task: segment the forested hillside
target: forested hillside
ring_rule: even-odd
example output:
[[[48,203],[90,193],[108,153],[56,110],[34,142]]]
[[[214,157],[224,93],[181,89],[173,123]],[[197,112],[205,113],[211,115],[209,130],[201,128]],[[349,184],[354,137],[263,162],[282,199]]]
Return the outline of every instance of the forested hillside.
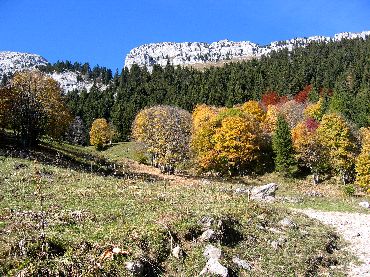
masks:
[[[262,96],[268,92],[275,91],[281,96],[291,97],[304,89],[308,85],[312,86],[311,101],[318,100],[318,94],[326,92],[336,109],[360,127],[369,125],[370,102],[370,38],[365,40],[361,39],[348,40],[326,43],[312,43],[304,48],[297,48],[290,52],[286,50],[271,53],[268,57],[241,62],[228,64],[223,67],[213,67],[200,71],[187,67],[174,67],[169,65],[165,67],[155,66],[151,73],[146,69],[134,65],[129,71],[126,67],[119,75],[114,76],[110,86],[107,90],[102,92],[93,87],[89,93],[76,91],[70,92],[67,96],[68,105],[76,116],[80,116],[83,120],[85,125],[89,127],[95,118],[104,117],[113,122],[118,132],[120,139],[127,140],[130,134],[132,122],[138,111],[147,106],[152,106],[156,104],[166,104],[178,106],[190,111],[199,103],[220,106],[230,106],[250,100],[260,100]]]

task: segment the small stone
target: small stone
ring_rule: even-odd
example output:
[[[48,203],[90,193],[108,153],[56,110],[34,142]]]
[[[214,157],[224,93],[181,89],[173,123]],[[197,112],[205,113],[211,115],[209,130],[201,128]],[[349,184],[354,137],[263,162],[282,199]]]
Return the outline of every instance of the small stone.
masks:
[[[280,221],[279,220],[279,225],[283,227],[289,228],[293,228],[296,227],[295,223],[290,219],[286,217],[285,218]]]
[[[249,194],[250,192],[250,190],[249,189],[241,188],[236,188],[235,191],[236,194]]]
[[[206,229],[208,230],[204,231],[200,237],[200,241],[211,241],[215,240],[217,236],[216,237],[216,233],[215,231],[211,229]]]
[[[133,262],[126,262],[125,264],[125,268],[132,273],[136,275],[139,275],[143,273],[144,267],[143,263],[140,261],[135,261]]]
[[[360,202],[359,205],[360,206],[364,208],[370,208],[370,203],[366,201],[362,201],[364,202]]]
[[[211,245],[207,245],[203,253],[204,257],[208,259],[220,259],[222,254],[220,249]]]
[[[228,269],[220,263],[218,259],[209,259],[206,264],[206,265],[200,273],[200,275],[204,275],[208,273],[211,274],[220,275],[218,276],[227,277],[228,275]]]
[[[173,247],[172,254],[175,258],[179,259],[183,257],[183,252],[180,246],[176,246],[174,249]]]
[[[211,226],[214,222],[215,221],[214,218],[213,218],[209,216],[204,216],[199,222],[199,224],[208,229],[208,228],[212,227]]]
[[[271,244],[272,247],[276,250],[281,246],[279,242],[277,241],[272,241]]]
[[[233,260],[233,263],[237,265],[240,268],[247,270],[251,270],[252,268],[252,267],[248,262],[237,257],[233,257],[232,262]]]

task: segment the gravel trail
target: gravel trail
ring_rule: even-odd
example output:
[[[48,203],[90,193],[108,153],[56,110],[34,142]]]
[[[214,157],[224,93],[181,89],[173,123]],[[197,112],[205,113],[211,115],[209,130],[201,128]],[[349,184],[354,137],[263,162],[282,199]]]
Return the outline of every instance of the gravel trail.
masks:
[[[303,213],[310,217],[318,220],[325,224],[332,226],[343,236],[343,238],[349,242],[348,249],[363,263],[360,265],[351,265],[349,273],[349,276],[357,277],[370,277],[370,214],[335,212],[327,212],[310,209],[304,210],[296,210]]]

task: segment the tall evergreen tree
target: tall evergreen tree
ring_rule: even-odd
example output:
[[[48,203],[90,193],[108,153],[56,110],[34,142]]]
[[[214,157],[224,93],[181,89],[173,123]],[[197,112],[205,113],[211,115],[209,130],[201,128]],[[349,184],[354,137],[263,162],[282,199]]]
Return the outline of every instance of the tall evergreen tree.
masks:
[[[275,155],[275,169],[280,172],[287,176],[293,176],[297,171],[297,163],[294,157],[294,152],[291,134],[291,131],[287,122],[283,116],[279,115],[278,117],[276,130],[274,134],[272,139],[272,143],[273,151]]]

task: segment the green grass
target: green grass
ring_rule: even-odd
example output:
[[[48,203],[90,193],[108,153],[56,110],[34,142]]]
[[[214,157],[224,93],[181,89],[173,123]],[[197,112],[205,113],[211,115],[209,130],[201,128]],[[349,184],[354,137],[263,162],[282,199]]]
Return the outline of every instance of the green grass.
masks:
[[[345,244],[334,236],[329,228],[287,209],[282,203],[264,205],[248,201],[247,196],[234,194],[229,191],[243,184],[218,179],[204,183],[201,178],[187,183],[178,183],[159,179],[155,180],[148,175],[115,175],[108,170],[111,163],[118,163],[124,169],[124,158],[134,158],[136,149],[132,143],[121,143],[98,153],[93,149],[48,142],[45,148],[60,153],[60,162],[47,166],[49,160],[40,154],[40,149],[31,154],[38,157],[38,161],[0,156],[0,275],[14,275],[21,270],[30,275],[45,275],[48,269],[50,275],[66,274],[90,276],[129,275],[124,266],[124,262],[139,259],[148,261],[147,274],[169,276],[196,276],[206,264],[202,253],[208,242],[201,242],[198,238],[202,228],[199,222],[204,216],[211,216],[216,220],[212,228],[217,229],[217,221],[229,227],[222,238],[213,243],[221,248],[224,254],[221,263],[228,266],[236,274],[242,276],[298,276],[330,273],[334,276],[343,276],[343,269],[328,267],[334,260],[344,266],[351,260],[347,253],[338,250],[331,254],[325,250],[328,243]],[[34,214],[42,209],[46,211],[46,238],[50,246],[46,253],[47,259],[41,255],[39,223],[41,219]],[[117,256],[112,260],[101,260],[100,256],[109,246],[117,246],[131,253],[127,256]],[[187,255],[182,261],[170,256],[170,240],[181,245]],[[249,272],[237,269],[231,261],[235,255],[253,264],[253,270]],[[272,174],[253,178],[245,178],[243,186],[264,183],[278,177]],[[277,222],[287,216],[297,224],[298,229],[282,229]],[[279,179],[282,184],[278,195],[288,195],[291,180]],[[282,236],[288,239],[277,251],[270,243]],[[279,229],[282,233],[273,233],[270,228]],[[20,244],[23,239],[26,243],[23,251]],[[41,208],[40,198],[45,198]]]

